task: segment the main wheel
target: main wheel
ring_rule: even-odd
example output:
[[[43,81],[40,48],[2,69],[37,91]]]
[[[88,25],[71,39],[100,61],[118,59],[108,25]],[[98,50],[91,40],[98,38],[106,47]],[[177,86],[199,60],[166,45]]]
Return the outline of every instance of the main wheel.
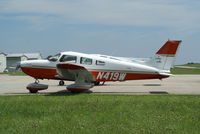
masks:
[[[105,80],[102,84],[103,86],[105,84]]]
[[[97,82],[94,82],[95,87],[96,86],[100,85],[100,82],[96,81]]]
[[[39,84],[39,80],[37,79],[35,79],[35,83],[38,84]]]
[[[39,91],[37,90],[29,90],[30,93],[37,93]]]
[[[63,80],[60,80],[59,82],[59,86],[63,86],[65,84]]]

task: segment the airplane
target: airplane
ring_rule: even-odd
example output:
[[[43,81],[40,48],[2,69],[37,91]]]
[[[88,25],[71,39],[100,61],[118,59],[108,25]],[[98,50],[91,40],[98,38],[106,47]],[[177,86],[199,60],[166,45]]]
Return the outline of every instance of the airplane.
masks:
[[[39,79],[46,79],[61,80],[60,85],[64,84],[64,80],[70,81],[74,81],[74,84],[68,85],[67,88],[69,91],[77,93],[86,91],[90,89],[95,85],[99,85],[101,83],[99,82],[120,81],[134,80],[153,79],[162,79],[167,78],[173,74],[170,74],[170,70],[173,66],[177,51],[182,41],[178,40],[168,40],[156,53],[154,57],[147,59],[132,58],[118,57],[96,54],[87,54],[76,52],[68,51],[70,52],[62,52],[45,60],[36,60],[20,61],[19,66],[24,73],[34,78],[35,82],[28,85],[27,88],[30,93],[36,93],[40,90],[44,90],[48,88],[48,85],[43,84],[39,84]]]

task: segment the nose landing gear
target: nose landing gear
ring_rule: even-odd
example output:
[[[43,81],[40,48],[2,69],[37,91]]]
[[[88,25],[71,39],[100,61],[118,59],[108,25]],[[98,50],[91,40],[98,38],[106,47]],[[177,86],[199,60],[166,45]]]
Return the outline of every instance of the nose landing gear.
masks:
[[[44,90],[48,88],[48,85],[43,84],[39,84],[39,80],[37,78],[34,83],[30,83],[29,86],[28,84],[26,88],[28,89],[30,93],[36,93],[40,90]]]
[[[63,80],[60,80],[59,82],[59,86],[63,86],[65,84]]]

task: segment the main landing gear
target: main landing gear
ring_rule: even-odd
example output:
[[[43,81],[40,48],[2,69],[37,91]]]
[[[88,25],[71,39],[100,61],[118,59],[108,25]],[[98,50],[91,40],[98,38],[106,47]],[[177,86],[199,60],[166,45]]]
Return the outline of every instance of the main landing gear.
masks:
[[[38,93],[38,90],[29,90],[30,93]]]
[[[38,84],[39,84],[39,80],[37,79],[35,79],[35,83]]]
[[[28,89],[30,93],[36,93],[40,90],[44,90],[48,88],[48,85],[43,84],[39,84],[39,80],[37,78],[34,83],[30,83],[29,86],[28,84],[26,88]]]
[[[62,80],[59,81],[59,86],[62,86],[66,83]]]
[[[94,83],[95,86],[104,85],[105,83],[105,81],[102,82],[102,85],[100,82],[96,81]]]
[[[75,81],[75,84],[72,84],[68,86],[67,85],[67,89],[73,93],[77,93],[84,92],[88,90],[94,86],[97,86],[104,85],[105,82],[101,82],[103,83],[97,81],[95,82],[89,83],[91,82],[81,81],[82,80],[78,81],[79,80]]]

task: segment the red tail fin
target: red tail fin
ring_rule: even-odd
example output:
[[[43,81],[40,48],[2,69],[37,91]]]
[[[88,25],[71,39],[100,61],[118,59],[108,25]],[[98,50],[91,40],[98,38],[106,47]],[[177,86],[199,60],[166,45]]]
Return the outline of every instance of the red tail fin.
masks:
[[[175,55],[177,51],[179,44],[180,46],[181,41],[167,41],[157,52],[156,54],[162,54],[171,55]]]

